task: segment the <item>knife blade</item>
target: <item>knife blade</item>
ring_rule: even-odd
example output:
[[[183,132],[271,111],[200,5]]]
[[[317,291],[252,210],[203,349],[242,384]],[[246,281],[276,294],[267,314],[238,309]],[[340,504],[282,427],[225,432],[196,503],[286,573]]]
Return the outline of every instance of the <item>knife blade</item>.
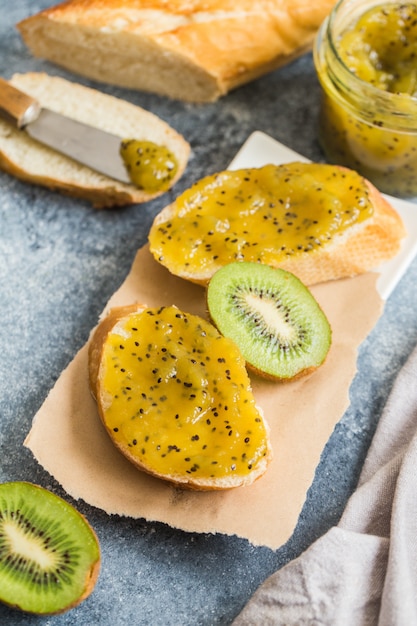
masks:
[[[44,144],[86,166],[109,177],[124,183],[132,184],[120,153],[122,138],[87,124],[83,123],[41,106],[39,102],[27,94],[19,90],[0,77],[0,116],[12,123],[15,127],[24,131],[32,138]]]

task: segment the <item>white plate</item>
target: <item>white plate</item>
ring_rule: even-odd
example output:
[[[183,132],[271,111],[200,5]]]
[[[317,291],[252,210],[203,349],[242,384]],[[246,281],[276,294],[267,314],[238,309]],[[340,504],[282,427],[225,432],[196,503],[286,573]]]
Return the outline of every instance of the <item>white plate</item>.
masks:
[[[402,218],[408,235],[404,240],[399,254],[392,260],[383,264],[376,270],[381,273],[376,284],[382,298],[387,299],[414,258],[417,252],[417,204],[399,199],[391,196],[385,196],[398,212]],[[294,161],[307,161],[309,160],[260,131],[257,131],[250,135],[229,166],[230,169],[237,169],[249,167],[260,167],[269,163],[278,164]]]

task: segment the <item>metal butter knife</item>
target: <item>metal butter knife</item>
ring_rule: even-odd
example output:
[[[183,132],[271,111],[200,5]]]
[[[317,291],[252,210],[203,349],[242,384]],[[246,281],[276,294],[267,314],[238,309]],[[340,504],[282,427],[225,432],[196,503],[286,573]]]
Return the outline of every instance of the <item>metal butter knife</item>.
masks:
[[[42,143],[88,167],[109,177],[125,183],[132,184],[120,154],[120,150],[122,138],[65,116],[40,106],[39,102],[27,94],[19,90],[0,77],[0,116],[10,122],[19,129],[23,130],[32,138]]]

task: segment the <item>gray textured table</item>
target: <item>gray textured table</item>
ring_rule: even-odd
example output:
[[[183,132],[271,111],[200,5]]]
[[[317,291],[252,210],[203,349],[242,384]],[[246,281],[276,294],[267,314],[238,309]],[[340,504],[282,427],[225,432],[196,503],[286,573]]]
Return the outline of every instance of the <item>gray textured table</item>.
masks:
[[[327,443],[293,536],[284,547],[276,551],[251,546],[247,541],[233,537],[190,534],[145,521],[111,517],[81,502],[74,503],[88,518],[98,533],[102,548],[102,571],[94,594],[79,607],[63,615],[44,619],[21,614],[0,605],[0,624],[88,625],[203,626],[229,624],[263,579],[296,556],[337,521],[355,484],[379,417],[395,376],[417,341],[417,262],[413,264],[386,303],[384,314],[359,350],[358,372],[351,386],[351,405]],[[124,279],[138,248],[144,244],[154,215],[171,199],[166,196],[147,205],[116,210],[96,211],[85,203],[18,181],[0,172],[0,481],[27,480],[43,485],[71,501],[22,445],[33,417],[59,375],[85,341],[109,297]],[[175,194],[204,175],[225,168],[250,133],[259,129],[313,160],[323,160],[316,139],[316,117],[320,95],[310,54],[289,66],[240,89],[214,104],[196,106],[78,80],[133,102],[160,115],[188,139],[193,151],[187,171],[175,190]],[[8,79],[14,71],[44,71],[73,79],[72,75],[30,56],[13,26],[18,20],[54,3],[47,0],[0,0],[0,75]]]

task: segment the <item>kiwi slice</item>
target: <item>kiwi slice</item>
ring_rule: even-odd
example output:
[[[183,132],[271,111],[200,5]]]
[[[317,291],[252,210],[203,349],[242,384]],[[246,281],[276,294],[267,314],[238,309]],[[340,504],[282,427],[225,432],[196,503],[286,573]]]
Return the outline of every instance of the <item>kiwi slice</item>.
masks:
[[[308,288],[292,273],[255,262],[242,262],[230,263],[216,272],[209,283],[207,291],[207,300],[210,316],[220,332],[234,341],[240,349],[246,361],[248,367],[270,378],[284,380],[290,380],[310,373],[324,362],[331,345],[331,328],[326,316]]]
[[[8,482],[0,485],[0,601],[12,607],[29,613],[44,614],[61,613],[77,605],[91,593],[95,585],[100,567],[100,550],[97,537],[85,518],[71,505],[56,495],[41,487],[27,482]]]

